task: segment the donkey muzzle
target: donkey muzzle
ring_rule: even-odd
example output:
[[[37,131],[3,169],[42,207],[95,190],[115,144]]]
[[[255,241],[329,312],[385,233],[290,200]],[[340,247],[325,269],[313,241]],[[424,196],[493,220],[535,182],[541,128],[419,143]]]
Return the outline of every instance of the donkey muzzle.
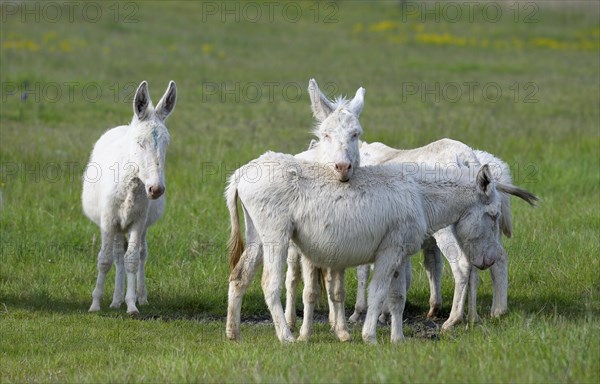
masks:
[[[347,162],[338,162],[340,163],[335,163],[334,169],[338,175],[339,180],[343,182],[347,182],[352,174],[353,171],[351,163]]]
[[[499,247],[493,246],[489,246],[485,251],[481,257],[478,261],[478,263],[474,264],[478,269],[483,270],[487,269],[493,265],[499,258],[501,250]]]
[[[162,196],[165,191],[165,187],[157,184],[158,185],[151,185],[147,187],[147,197],[150,199],[157,199],[161,196]]]

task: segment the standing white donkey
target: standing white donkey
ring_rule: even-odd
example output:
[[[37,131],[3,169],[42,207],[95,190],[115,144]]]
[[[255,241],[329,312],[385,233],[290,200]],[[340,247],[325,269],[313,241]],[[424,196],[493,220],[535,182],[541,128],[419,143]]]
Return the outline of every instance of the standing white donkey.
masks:
[[[100,301],[103,293],[106,276],[114,260],[116,267],[115,286],[111,308],[118,308],[125,300],[128,314],[137,314],[136,298],[141,306],[148,303],[145,281],[145,262],[147,255],[146,235],[148,227],[154,223],[162,216],[165,205],[165,187],[164,168],[167,148],[169,141],[169,133],[164,122],[173,110],[176,102],[176,82],[170,81],[167,90],[155,109],[149,97],[147,82],[143,81],[136,91],[133,103],[134,115],[131,124],[113,128],[102,135],[95,145],[84,175],[82,202],[84,213],[100,227],[102,244],[98,257],[98,273],[96,285],[92,295],[93,299],[89,312],[100,310]],[[124,296],[125,268],[127,272],[127,292]]]

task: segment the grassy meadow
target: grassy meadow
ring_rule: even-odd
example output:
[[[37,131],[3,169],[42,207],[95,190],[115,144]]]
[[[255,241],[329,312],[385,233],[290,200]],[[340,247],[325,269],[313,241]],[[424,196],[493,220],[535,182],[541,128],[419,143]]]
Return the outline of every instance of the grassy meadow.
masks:
[[[366,1],[328,2],[9,2],[0,2],[0,382],[600,382],[600,58],[599,10],[596,2],[565,3],[556,1],[504,2],[429,2]],[[380,141],[397,148],[413,148],[447,136],[497,155],[511,166],[514,183],[537,194],[543,200],[536,210],[513,198],[513,238],[503,241],[509,257],[509,313],[497,320],[489,317],[492,295],[490,273],[481,273],[478,304],[483,323],[440,334],[439,327],[445,319],[426,321],[429,292],[421,256],[413,257],[413,284],[408,296],[404,344],[389,344],[389,327],[378,328],[379,346],[363,345],[359,326],[352,326],[353,343],[340,344],[324,322],[317,325],[311,342],[282,345],[277,341],[257,278],[244,297],[241,343],[230,342],[224,337],[228,279],[226,254],[229,220],[222,195],[226,177],[239,166],[268,150],[295,153],[307,148],[313,124],[306,87],[313,76],[328,95],[352,95],[360,85],[368,90],[361,120],[365,141]],[[167,207],[165,215],[149,232],[148,289],[150,302],[135,319],[126,315],[125,308],[109,310],[115,272],[109,273],[101,313],[88,314],[99,246],[99,229],[83,215],[80,202],[81,176],[93,144],[106,129],[131,121],[133,91],[145,79],[155,104],[172,78],[178,85],[177,107],[167,123],[172,138],[167,157]],[[450,311],[454,280],[446,263],[443,276],[444,316]],[[356,275],[347,273],[347,313],[355,301]]]

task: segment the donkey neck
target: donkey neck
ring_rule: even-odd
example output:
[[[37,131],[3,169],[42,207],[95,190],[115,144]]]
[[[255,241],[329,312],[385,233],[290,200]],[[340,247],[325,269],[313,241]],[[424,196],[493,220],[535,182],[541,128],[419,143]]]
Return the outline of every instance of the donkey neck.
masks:
[[[432,234],[443,228],[458,222],[464,211],[477,202],[477,197],[473,186],[468,185],[457,182],[427,182],[419,181],[421,187],[423,198],[423,203],[427,224],[428,233]]]

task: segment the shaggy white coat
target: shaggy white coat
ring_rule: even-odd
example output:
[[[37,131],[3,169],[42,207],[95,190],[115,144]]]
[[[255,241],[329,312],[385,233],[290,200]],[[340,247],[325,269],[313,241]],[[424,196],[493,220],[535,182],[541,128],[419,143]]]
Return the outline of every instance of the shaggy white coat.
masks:
[[[440,175],[404,175],[401,164],[355,168],[355,176],[346,183],[340,183],[330,169],[317,164],[301,161],[289,155],[268,153],[237,170],[230,178],[226,191],[226,199],[231,218],[230,257],[231,266],[226,333],[231,340],[239,337],[241,303],[244,292],[264,258],[262,285],[268,307],[271,313],[278,338],[282,341],[294,341],[285,319],[280,297],[280,293],[289,241],[293,241],[315,266],[337,271],[343,277],[344,268],[374,262],[374,275],[369,287],[367,316],[363,329],[363,340],[376,343],[375,330],[381,306],[390,286],[389,305],[392,321],[391,339],[395,342],[402,339],[402,314],[405,297],[405,275],[401,267],[406,258],[419,250],[424,240],[438,230],[454,223],[457,239],[473,264],[480,266],[491,265],[502,250],[498,238],[501,198],[487,166],[483,166],[475,176],[467,177],[463,168],[459,178],[450,179]],[[349,339],[343,311],[344,291],[341,283],[340,295],[329,295],[337,308],[334,329],[341,340]],[[238,196],[242,204],[246,226],[247,246],[245,250],[241,237],[237,207]],[[515,187],[498,184],[501,191],[528,193]],[[261,177],[252,176],[260,169]]]
[[[405,170],[409,172],[419,169],[426,172],[451,172],[459,164],[477,168],[482,164],[489,164],[495,181],[507,184],[512,183],[508,165],[489,153],[472,149],[463,143],[449,139],[442,139],[422,147],[409,150],[400,150],[389,147],[381,143],[371,143],[361,142],[360,146],[361,164],[366,165],[373,165],[395,163],[402,163]],[[448,259],[455,279],[455,288],[452,309],[449,317],[442,327],[445,331],[462,320],[467,292],[469,297],[469,322],[480,320],[476,310],[476,299],[478,280],[478,270],[471,267],[471,263],[457,243],[452,228],[444,228],[434,234],[433,238],[426,240],[423,245],[424,263],[430,286],[430,308],[428,316],[433,318],[439,316],[442,307],[441,278],[443,268],[441,253]],[[490,269],[493,283],[493,301],[491,311],[492,316],[499,316],[507,311],[508,270],[506,253],[502,252],[499,258]],[[300,280],[300,254],[297,248],[291,245],[288,255],[288,270],[286,278],[286,319],[291,329],[295,326],[296,312],[295,306],[297,287]],[[349,320],[355,323],[366,309],[366,286],[369,274],[369,265],[357,267],[358,289],[355,310]],[[509,194],[502,194],[501,227],[504,234],[510,238],[512,231],[512,225]],[[296,156],[309,160],[314,158],[317,143],[312,143],[310,149]],[[310,276],[317,271],[309,271],[310,263],[308,262],[302,272]],[[411,269],[407,263],[407,290],[410,285]],[[329,281],[326,275],[325,284]]]
[[[163,214],[165,205],[165,186],[164,169],[169,133],[164,122],[174,108],[176,100],[176,84],[172,81],[155,109],[148,94],[147,82],[143,81],[137,89],[133,102],[134,116],[130,124],[113,128],[104,133],[96,143],[93,150],[83,178],[82,204],[85,215],[100,227],[102,244],[98,257],[98,274],[95,288],[92,294],[91,312],[100,310],[100,303],[103,293],[106,276],[114,260],[116,268],[115,286],[111,308],[119,308],[125,299],[128,314],[137,314],[136,300],[141,304],[147,304],[147,291],[145,281],[145,263],[147,256],[147,248],[146,234],[148,227],[155,223]],[[124,296],[125,269],[127,273],[127,292]]]

